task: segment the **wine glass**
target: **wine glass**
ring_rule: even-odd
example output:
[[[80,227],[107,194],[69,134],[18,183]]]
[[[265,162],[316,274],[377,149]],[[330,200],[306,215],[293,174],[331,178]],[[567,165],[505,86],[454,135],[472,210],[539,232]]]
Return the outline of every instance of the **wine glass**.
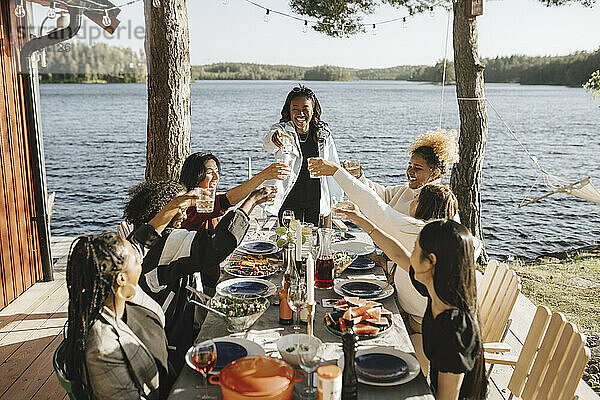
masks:
[[[217,359],[217,349],[215,343],[211,338],[194,345],[191,356],[192,360],[192,363],[197,371],[201,373],[205,379],[205,392],[201,399],[209,400],[210,399],[216,399],[216,397],[208,394],[208,374],[213,368]]]
[[[316,398],[317,390],[313,385],[313,373],[321,362],[318,352],[321,345],[312,344],[309,338],[305,343],[301,343],[298,347],[299,362],[300,366],[307,374],[307,385],[300,392],[302,398]]]
[[[288,304],[295,313],[295,317],[294,324],[293,328],[295,333],[298,333],[300,329],[299,320],[300,312],[306,303],[306,286],[300,277],[295,279],[297,280],[292,281],[288,289],[288,293],[287,298]]]
[[[292,219],[294,219],[295,216],[293,211],[291,210],[284,210],[282,214],[282,225],[287,229],[289,229],[289,226]]]

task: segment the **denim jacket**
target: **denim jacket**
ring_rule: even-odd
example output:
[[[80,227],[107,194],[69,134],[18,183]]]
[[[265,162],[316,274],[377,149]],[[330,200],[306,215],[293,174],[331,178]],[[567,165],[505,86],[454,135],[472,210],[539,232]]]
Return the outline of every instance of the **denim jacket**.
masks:
[[[263,148],[270,153],[279,154],[280,150],[272,141],[272,136],[277,129],[284,131],[293,138],[293,149],[291,154],[286,155],[286,162],[292,169],[291,175],[285,180],[276,180],[277,192],[274,203],[266,207],[267,211],[272,214],[277,215],[281,206],[295,184],[299,174],[302,163],[302,157],[299,139],[292,121],[275,123],[265,135],[263,139]],[[339,159],[334,141],[330,131],[326,124],[322,123],[322,126],[318,133],[318,145],[319,157],[335,163],[339,165]],[[339,197],[343,194],[342,190],[332,177],[320,177],[320,213],[326,215],[330,213],[330,197],[335,196]]]

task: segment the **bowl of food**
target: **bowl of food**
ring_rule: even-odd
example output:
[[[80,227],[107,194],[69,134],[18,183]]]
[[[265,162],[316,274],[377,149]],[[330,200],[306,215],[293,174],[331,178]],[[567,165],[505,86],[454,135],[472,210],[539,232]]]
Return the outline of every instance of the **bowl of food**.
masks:
[[[265,298],[258,296],[243,296],[239,297],[229,296],[215,296],[210,300],[209,305],[212,309],[220,312],[226,316],[223,318],[226,323],[228,331],[232,333],[239,332],[243,332],[250,328],[264,313],[270,305],[270,302]]]
[[[341,251],[333,253],[333,257],[334,265],[336,275],[340,275],[344,270],[356,260],[358,256],[349,254],[346,252]]]
[[[317,352],[322,344],[321,340],[316,337],[305,334],[288,334],[290,335],[282,336],[277,342],[277,348],[283,360],[295,366],[299,366],[300,362],[299,357],[299,351],[306,352],[312,351]]]

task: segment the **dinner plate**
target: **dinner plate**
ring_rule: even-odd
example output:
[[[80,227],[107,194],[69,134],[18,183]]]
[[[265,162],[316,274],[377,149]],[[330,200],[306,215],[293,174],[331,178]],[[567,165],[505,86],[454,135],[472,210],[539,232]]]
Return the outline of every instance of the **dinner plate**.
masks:
[[[377,295],[372,297],[368,297],[369,300],[379,300],[384,299],[390,296],[394,293],[394,286],[389,284],[385,281],[373,279],[336,279],[334,286],[334,292],[343,297],[349,295],[342,288],[342,286],[349,282],[366,282],[380,286],[381,292]],[[358,296],[356,297],[368,298],[364,296]]]
[[[250,242],[245,242],[240,245],[239,248],[242,251],[251,254],[261,254],[259,255],[273,254],[279,250],[277,246],[273,243],[264,241],[252,241]]]
[[[373,298],[379,296],[383,290],[381,286],[377,284],[368,281],[360,280],[352,280],[340,285],[340,288],[345,294],[362,298]]]
[[[392,347],[377,346],[373,348],[358,350],[355,356],[355,366],[357,373],[357,378],[358,382],[369,385],[378,386],[394,386],[406,383],[414,379],[420,373],[420,367],[416,357],[411,354],[403,352]],[[344,367],[344,358],[343,353],[338,360],[338,366],[343,369]],[[364,376],[364,371],[371,375],[378,375],[374,378]]]
[[[347,269],[361,271],[368,270],[374,267],[375,267],[375,262],[365,257],[359,257],[347,267],[349,268]]]
[[[390,321],[390,325],[380,331],[376,333],[360,333],[356,334],[358,340],[368,340],[373,339],[382,335],[386,333],[390,330],[394,323]],[[324,317],[323,323],[325,324],[327,330],[337,336],[342,336],[342,332],[338,328],[337,326],[330,326]],[[334,320],[336,316],[342,317],[343,313],[338,313],[335,311],[327,314],[325,316],[333,314],[335,317],[329,317]]]
[[[350,254],[354,254],[359,256],[363,256],[372,253],[375,249],[375,245],[356,240],[347,240],[345,241],[336,242],[331,245],[331,249],[333,252],[342,251]]]
[[[232,296],[257,295],[263,297],[267,297],[273,295],[277,290],[276,286],[272,282],[257,278],[247,277],[245,278],[239,278],[229,279],[221,282],[217,285],[216,290],[217,293],[224,296]]]
[[[226,365],[230,362],[246,356],[259,355],[265,355],[264,349],[259,345],[249,340],[240,338],[230,337],[223,337],[213,339],[217,348],[217,358],[214,369],[209,373],[218,373]],[[187,365],[191,368],[196,371],[191,358],[193,346],[187,351],[185,358]]]

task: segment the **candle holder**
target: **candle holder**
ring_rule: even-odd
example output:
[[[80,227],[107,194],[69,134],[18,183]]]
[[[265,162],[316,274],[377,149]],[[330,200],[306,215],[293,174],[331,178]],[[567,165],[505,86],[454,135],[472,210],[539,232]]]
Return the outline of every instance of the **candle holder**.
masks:
[[[308,311],[308,319],[307,334],[310,336],[314,336],[314,323],[315,307],[315,303],[309,303],[305,305]]]

